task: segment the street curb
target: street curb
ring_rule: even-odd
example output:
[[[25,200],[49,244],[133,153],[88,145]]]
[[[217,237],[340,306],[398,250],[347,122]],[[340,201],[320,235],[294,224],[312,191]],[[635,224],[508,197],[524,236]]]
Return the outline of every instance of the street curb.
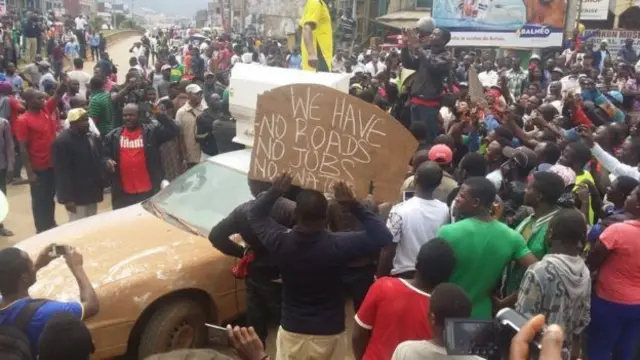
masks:
[[[105,38],[107,40],[107,44],[113,43],[118,41],[124,38],[135,35],[140,35],[144,34],[144,30],[128,29],[106,35]]]

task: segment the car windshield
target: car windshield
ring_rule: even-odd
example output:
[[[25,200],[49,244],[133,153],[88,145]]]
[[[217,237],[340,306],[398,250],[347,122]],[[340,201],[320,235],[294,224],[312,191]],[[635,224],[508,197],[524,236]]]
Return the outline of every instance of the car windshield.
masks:
[[[247,201],[252,198],[247,182],[246,174],[217,163],[207,161],[195,166],[177,178],[150,200],[154,206],[173,216],[194,226],[203,234],[208,234],[215,225],[232,211],[236,206]]]

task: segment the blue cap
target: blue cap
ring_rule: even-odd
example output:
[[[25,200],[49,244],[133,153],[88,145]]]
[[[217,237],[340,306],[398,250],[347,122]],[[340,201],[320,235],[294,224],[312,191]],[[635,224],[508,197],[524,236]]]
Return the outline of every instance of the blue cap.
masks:
[[[610,91],[607,93],[611,98],[619,103],[623,103],[624,98],[623,97],[622,93],[619,91],[617,91],[613,90],[615,91]]]

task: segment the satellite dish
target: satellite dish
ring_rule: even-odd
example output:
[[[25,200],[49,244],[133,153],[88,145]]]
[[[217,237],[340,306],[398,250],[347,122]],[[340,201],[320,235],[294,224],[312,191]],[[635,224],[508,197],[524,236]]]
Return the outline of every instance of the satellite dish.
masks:
[[[6,218],[8,214],[9,210],[9,204],[7,199],[5,195],[1,190],[0,192],[0,223],[2,223]]]

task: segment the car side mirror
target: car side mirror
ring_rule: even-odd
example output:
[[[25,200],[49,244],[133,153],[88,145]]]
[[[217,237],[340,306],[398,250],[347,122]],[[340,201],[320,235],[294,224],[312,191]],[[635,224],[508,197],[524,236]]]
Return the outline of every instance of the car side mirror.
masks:
[[[161,189],[163,189],[167,187],[170,183],[168,180],[164,179],[164,181],[163,179],[160,185]]]

